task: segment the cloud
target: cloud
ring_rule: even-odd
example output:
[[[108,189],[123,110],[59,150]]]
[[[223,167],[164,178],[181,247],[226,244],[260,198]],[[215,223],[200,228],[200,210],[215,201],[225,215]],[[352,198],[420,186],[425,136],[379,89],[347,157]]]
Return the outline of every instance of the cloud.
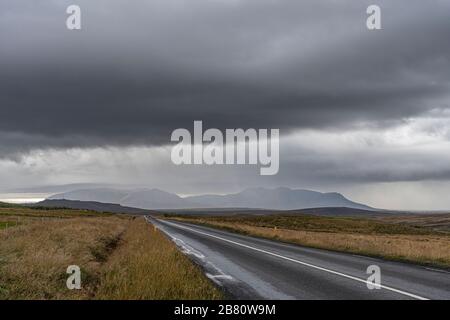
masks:
[[[84,182],[142,185],[157,187],[180,193],[230,192],[253,186],[288,186],[347,192],[357,200],[381,207],[400,207],[408,198],[415,197],[414,206],[446,207],[448,203],[432,195],[442,188],[448,190],[450,177],[450,40],[450,2],[445,0],[423,0],[377,1],[382,10],[382,31],[367,31],[365,23],[367,6],[373,1],[295,0],[120,0],[76,1],[82,10],[82,31],[68,31],[65,26],[66,8],[73,1],[57,0],[36,3],[25,0],[0,1],[0,188]],[[194,120],[202,120],[205,128],[280,128],[281,137],[280,174],[272,177],[260,177],[256,166],[175,167],[169,160],[170,133],[177,128],[192,128]],[[390,190],[397,200],[387,200],[386,190]]]
[[[5,189],[24,186],[53,185],[85,182],[124,185],[156,187],[181,194],[216,193],[236,192],[249,187],[262,186],[266,187],[283,186],[342,192],[354,200],[366,202],[375,207],[403,209],[446,209],[450,204],[446,197],[438,198],[444,192],[438,188],[448,188],[450,179],[450,144],[449,127],[443,128],[442,124],[450,121],[450,113],[431,112],[424,117],[409,119],[400,125],[385,129],[381,132],[376,128],[358,128],[344,131],[326,132],[314,129],[300,130],[281,138],[280,171],[277,176],[259,176],[259,166],[237,165],[196,166],[192,165],[175,166],[170,160],[171,148],[166,146],[71,148],[60,150],[40,150],[21,157],[18,162],[4,160],[0,162],[1,181],[0,189]],[[414,202],[405,202],[406,197],[414,197]]]
[[[191,127],[193,120],[202,120],[208,127],[227,128],[280,128],[282,135],[299,129],[340,130],[363,123],[381,127],[397,124],[406,118],[420,115],[432,109],[449,107],[450,30],[448,15],[450,4],[445,1],[433,1],[433,5],[418,1],[378,1],[382,8],[383,31],[369,32],[365,26],[365,10],[370,1],[277,1],[267,0],[227,1],[185,0],[149,1],[79,1],[82,11],[82,30],[76,33],[65,29],[65,9],[70,1],[56,1],[36,4],[21,0],[0,3],[0,69],[0,157],[10,157],[33,149],[56,148],[147,145],[163,145],[169,142],[170,132],[179,127]]]

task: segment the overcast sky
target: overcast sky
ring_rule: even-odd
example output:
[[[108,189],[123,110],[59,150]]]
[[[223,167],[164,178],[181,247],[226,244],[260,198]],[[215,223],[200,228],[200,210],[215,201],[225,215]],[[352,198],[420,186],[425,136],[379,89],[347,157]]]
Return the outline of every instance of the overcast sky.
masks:
[[[104,0],[50,1],[4,0],[0,2],[0,189],[45,185],[87,182],[150,186],[181,194],[234,192],[252,186],[307,188],[322,191],[339,191],[354,200],[378,207],[402,209],[450,209],[450,35],[450,0],[340,0]],[[170,160],[170,133],[177,128],[192,128],[194,120],[202,120],[205,128],[280,128],[280,173],[275,176],[260,176],[258,166],[174,166]],[[82,31],[69,31],[66,27],[66,7],[71,4],[80,5],[82,12]],[[382,9],[382,30],[370,31],[366,28],[366,7],[377,3]]]

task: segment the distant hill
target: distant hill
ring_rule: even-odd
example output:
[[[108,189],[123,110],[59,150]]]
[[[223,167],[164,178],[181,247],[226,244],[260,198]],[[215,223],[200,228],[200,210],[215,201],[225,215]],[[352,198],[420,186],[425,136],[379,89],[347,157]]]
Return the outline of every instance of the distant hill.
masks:
[[[16,204],[1,202],[0,203],[0,208],[12,208],[21,207],[20,205]]]
[[[302,215],[335,216],[359,217],[363,216],[367,217],[372,216],[381,216],[387,214],[394,216],[401,212],[379,211],[374,211],[341,207],[314,208],[295,210],[270,210],[242,208],[214,208],[208,209],[204,208],[196,209],[179,209],[155,211],[137,208],[123,206],[116,204],[105,203],[90,201],[66,200],[50,200],[48,199],[32,205],[27,205],[28,207],[43,208],[62,208],[82,210],[90,210],[98,212],[119,213],[142,215],[167,213],[191,215],[214,215],[218,216],[239,215],[273,215],[277,214],[282,215]],[[20,205],[12,205],[16,207],[23,207]],[[0,208],[3,203],[0,202]]]
[[[284,188],[271,189],[259,188],[251,188],[238,193],[226,195],[209,195],[193,196],[188,198],[191,202],[200,203],[204,206],[219,208],[233,207],[238,208],[256,208],[278,210],[285,210],[324,207],[344,207],[369,210],[374,210],[371,207],[351,201],[338,193],[324,193],[308,190]]]
[[[376,210],[370,210],[353,208],[343,207],[324,207],[320,208],[312,208],[297,210],[292,210],[282,211],[281,213],[285,215],[290,215],[303,214],[307,215],[328,216],[337,216],[358,217],[365,216],[363,217],[375,216],[392,215],[399,214],[399,212],[392,211]]]
[[[48,199],[29,206],[34,207],[57,208],[77,209],[82,210],[90,210],[99,212],[118,213],[130,214],[141,215],[146,215],[154,213],[154,211],[137,208],[128,207],[117,204],[105,203],[90,201],[66,200],[52,200]]]
[[[273,210],[261,209],[239,208],[217,208],[205,209],[201,208],[195,209],[186,209],[164,210],[159,211],[166,214],[194,215],[221,216],[231,216],[236,215],[251,216],[274,215],[282,215],[286,216],[305,215],[327,216],[358,217],[375,217],[391,215],[391,216],[398,215],[408,215],[404,212],[377,210],[368,210],[343,207],[324,207],[320,208],[313,208],[290,210]]]
[[[253,208],[275,210],[287,210],[311,208],[326,207],[344,207],[367,210],[374,210],[371,207],[351,201],[338,193],[324,193],[307,190],[283,188],[272,189],[258,188],[247,189],[239,193],[224,195],[205,195],[185,197],[183,198],[175,194],[166,192],[158,189],[151,189],[143,188],[127,190],[108,188],[95,188],[93,189],[81,189],[54,195],[48,198],[54,200],[58,199],[90,201],[119,204],[125,206],[147,209],[163,209],[216,208]]]
[[[48,198],[52,200],[59,199],[89,201],[120,204],[126,206],[147,209],[158,209],[167,208],[176,209],[190,207],[196,207],[197,205],[174,194],[157,189],[152,189],[142,188],[126,190],[109,188],[96,188],[92,189],[81,189],[54,195]]]

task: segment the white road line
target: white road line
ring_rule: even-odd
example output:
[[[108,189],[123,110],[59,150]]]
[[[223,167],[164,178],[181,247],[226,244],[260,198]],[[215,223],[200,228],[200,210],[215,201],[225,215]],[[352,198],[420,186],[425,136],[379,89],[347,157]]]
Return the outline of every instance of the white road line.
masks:
[[[206,272],[206,276],[216,283],[216,284],[223,287],[223,283],[220,282],[220,280],[225,280],[232,281],[235,279],[230,275],[226,274],[219,268],[210,261],[206,261],[204,256],[201,252],[200,255],[192,254],[204,262],[209,266],[207,270],[213,269],[217,274],[213,274],[209,272]],[[154,224],[160,231],[168,235],[177,246],[181,249],[183,253],[188,255],[193,253],[186,250],[185,251],[185,247],[181,246],[177,242],[177,240],[181,241],[185,245],[184,241],[173,236],[173,235],[163,228]],[[148,223],[151,223],[150,219],[146,216],[145,218]],[[196,250],[189,246],[192,250],[196,251]]]
[[[360,282],[373,285],[373,283],[366,280],[339,272],[328,269],[308,263],[278,254],[265,250],[254,247],[224,238],[217,236],[204,232],[196,230],[192,228],[180,225],[167,221],[159,221],[162,223],[168,224],[178,228],[184,229],[200,234],[217,239],[240,246],[249,249],[267,254],[276,257],[289,261],[313,268],[319,270],[333,274]],[[430,300],[427,298],[423,297],[410,293],[384,285],[380,285],[381,288],[394,292],[407,296],[420,300]]]

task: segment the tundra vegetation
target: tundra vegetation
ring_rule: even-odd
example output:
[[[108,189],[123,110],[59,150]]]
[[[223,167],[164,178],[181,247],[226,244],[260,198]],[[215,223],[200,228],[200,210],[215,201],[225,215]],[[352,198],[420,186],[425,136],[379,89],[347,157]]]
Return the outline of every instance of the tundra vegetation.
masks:
[[[369,218],[349,217],[328,217],[302,214],[292,215],[235,215],[231,216],[179,215],[166,215],[164,217],[223,229],[243,234],[277,240],[312,247],[353,253],[395,260],[435,266],[450,269],[450,214],[422,215],[401,215],[377,216]]]
[[[217,299],[222,298],[222,292],[203,275],[202,271],[185,256],[179,252],[174,244],[140,217],[80,210],[33,208],[0,204],[0,299]],[[66,285],[66,281],[69,276],[66,272],[68,265],[78,265],[81,269],[81,290],[69,290]]]

